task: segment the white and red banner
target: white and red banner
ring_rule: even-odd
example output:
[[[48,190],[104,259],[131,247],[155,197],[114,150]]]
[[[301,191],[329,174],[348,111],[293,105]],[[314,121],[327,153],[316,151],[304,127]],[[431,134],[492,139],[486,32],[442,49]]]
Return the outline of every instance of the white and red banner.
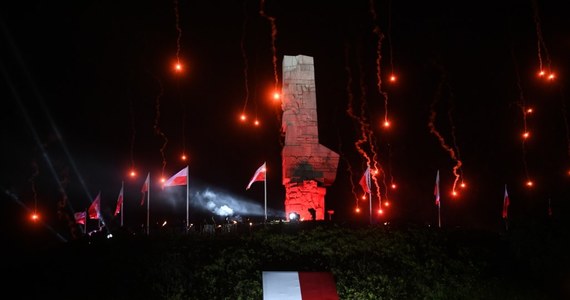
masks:
[[[247,191],[255,181],[264,181],[266,177],[266,163],[263,163],[256,171],[254,175],[248,184],[246,188]]]
[[[509,194],[508,196],[508,194],[506,184],[505,187],[503,203],[502,217],[505,219],[509,218],[508,217],[508,208],[510,204]]]
[[[263,295],[263,300],[273,300],[277,299],[282,300],[338,300],[339,298],[336,288],[336,284],[332,273],[328,272],[308,272],[286,271],[263,271],[262,275]]]
[[[101,217],[100,212],[100,206],[101,192],[99,192],[95,199],[91,204],[88,210],[89,218],[92,219],[98,219]]]
[[[150,172],[149,172],[141,189],[141,191],[142,195],[140,204],[141,206],[145,204],[144,203],[145,193],[149,192],[150,184]]]
[[[164,182],[166,183],[163,184],[163,188],[166,187],[185,185],[187,184],[188,170],[188,166],[187,166],[174,175]]]
[[[121,212],[122,205],[123,199],[123,194],[124,186],[122,186],[120,191],[119,194],[115,210],[114,215],[115,216]]]
[[[74,216],[76,223],[80,224],[85,225],[86,221],[86,212],[84,211],[82,212],[76,212],[74,215]]]
[[[364,192],[365,193],[369,193],[371,192],[370,183],[370,167],[368,167],[361,178],[359,182],[360,186],[363,188]]]
[[[435,200],[435,204],[436,206],[440,206],[440,190],[439,186],[440,182],[439,170],[437,170],[437,172],[434,191]]]

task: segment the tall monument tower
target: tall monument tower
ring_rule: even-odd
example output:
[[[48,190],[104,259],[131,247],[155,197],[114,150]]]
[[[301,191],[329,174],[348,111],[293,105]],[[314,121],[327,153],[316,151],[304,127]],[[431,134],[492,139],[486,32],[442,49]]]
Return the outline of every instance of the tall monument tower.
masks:
[[[282,152],[282,183],[286,189],[285,206],[285,212],[288,219],[291,212],[299,214],[300,218],[306,220],[312,220],[310,209],[314,209],[316,220],[323,220],[325,216],[325,201],[326,187],[331,185],[336,177],[339,155],[323,145],[319,144],[316,99],[316,90],[313,57],[301,55],[295,56],[284,56],[282,66],[283,74],[282,97],[282,132],[286,135]]]

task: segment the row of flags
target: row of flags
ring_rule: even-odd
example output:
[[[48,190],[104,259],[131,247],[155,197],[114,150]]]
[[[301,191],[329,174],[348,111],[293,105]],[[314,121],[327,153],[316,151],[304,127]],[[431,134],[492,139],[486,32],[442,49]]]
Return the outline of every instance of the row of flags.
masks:
[[[434,190],[435,204],[438,208],[438,223],[441,228],[441,220],[439,215],[439,211],[441,206],[440,182],[440,177],[439,170],[437,170]],[[365,193],[371,193],[370,168],[371,167],[367,167],[367,168],[360,180],[359,183]],[[505,185],[503,201],[502,216],[503,219],[508,219],[508,208],[510,204],[509,196],[507,190],[507,185]],[[550,200],[549,198],[548,214],[552,216],[552,212],[550,204]]]
[[[74,215],[76,223],[85,225],[87,216],[91,219],[100,219],[101,217],[100,208],[101,194],[100,191],[89,207],[87,211],[77,212]],[[186,185],[188,177],[188,166],[187,166],[172,176],[164,182],[163,187],[169,187],[173,186]],[[255,181],[264,181],[266,178],[266,163],[264,162],[256,171],[246,188],[247,191]],[[142,197],[140,203],[141,207],[145,202],[145,198],[148,194],[150,186],[150,173],[149,171],[141,189]],[[116,217],[122,210],[122,206],[124,198],[124,185],[122,185],[119,194],[114,214]]]
[[[76,212],[74,216],[76,223],[80,224],[85,225],[87,217],[90,219],[101,219],[101,192],[99,192],[87,210],[88,211]],[[163,188],[168,187],[180,185],[186,185],[188,173],[188,167],[185,167],[177,173],[171,177],[163,184]],[[122,185],[118,196],[116,205],[113,216],[117,216],[122,211],[124,196],[124,185]],[[146,193],[148,193],[150,185],[150,173],[149,171],[141,189],[141,192],[143,196],[140,203],[141,207],[146,202],[144,201]]]
[[[78,224],[85,224],[87,216],[91,219],[101,219],[100,208],[101,195],[100,191],[94,201],[92,202],[87,211],[79,212],[75,213],[75,219]],[[188,165],[164,182],[163,187],[167,187],[183,185],[187,185],[188,175]],[[434,190],[435,204],[438,208],[438,223],[441,228],[441,220],[439,212],[441,207],[440,182],[440,177],[439,170],[437,170]],[[248,191],[253,183],[259,181],[266,181],[266,162],[264,162],[256,171],[246,187]],[[366,193],[371,193],[370,167],[368,167],[361,178],[359,184]],[[505,187],[503,201],[502,218],[508,220],[508,209],[510,201],[506,184]],[[149,172],[141,189],[142,197],[140,204],[144,206],[145,200],[145,195],[148,196],[150,185],[150,172]],[[118,197],[116,207],[113,216],[117,216],[122,210],[124,187],[122,184]],[[549,200],[548,214],[551,215],[552,211],[550,205],[550,198]]]

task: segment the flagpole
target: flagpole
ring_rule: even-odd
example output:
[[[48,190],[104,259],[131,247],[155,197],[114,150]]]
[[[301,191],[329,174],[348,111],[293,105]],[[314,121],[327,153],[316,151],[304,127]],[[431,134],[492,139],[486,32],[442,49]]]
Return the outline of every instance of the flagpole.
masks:
[[[264,173],[264,200],[265,218],[265,222],[267,222],[267,167],[265,167]]]
[[[439,182],[439,168],[437,171],[436,180],[436,184],[435,191],[436,201],[438,208],[438,228],[441,228],[441,215],[440,211],[441,205],[440,193]]]
[[[120,196],[122,196],[121,203],[121,221],[120,223],[122,228],[123,226],[123,217],[124,213],[123,209],[124,199],[124,181],[122,181],[122,186],[121,191],[123,191],[123,195]]]
[[[369,207],[369,220],[370,226],[372,223],[372,203],[371,188],[370,171],[368,170],[366,178],[367,182],[368,189]]]
[[[148,174],[149,181],[147,193],[147,223],[146,232],[148,236],[149,234],[149,217],[150,195],[150,171]]]
[[[505,228],[507,232],[508,230],[508,215],[504,215]],[[505,197],[503,200],[503,210],[505,210]],[[507,193],[507,184],[505,184],[505,196]]]
[[[189,227],[189,176],[187,171],[186,178],[186,230],[188,233]],[[188,168],[189,168],[188,164],[187,167]]]
[[[441,199],[438,205],[438,227],[441,228],[441,215],[440,213]]]

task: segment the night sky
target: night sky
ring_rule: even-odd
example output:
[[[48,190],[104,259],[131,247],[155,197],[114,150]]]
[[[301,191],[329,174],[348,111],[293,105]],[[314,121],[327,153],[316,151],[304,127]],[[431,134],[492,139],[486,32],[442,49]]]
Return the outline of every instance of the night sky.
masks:
[[[268,210],[283,211],[284,189],[281,183],[281,106],[271,98],[274,82],[271,21],[260,14],[260,1],[211,1],[121,1],[81,1],[73,4],[36,1],[1,3],[0,89],[2,98],[1,125],[2,148],[0,181],[3,214],[2,230],[29,230],[28,209],[40,212],[45,225],[69,238],[69,230],[60,211],[68,215],[85,209],[100,190],[102,197],[102,210],[107,223],[116,225],[118,218],[112,216],[122,180],[125,184],[125,225],[136,228],[145,222],[146,207],[140,207],[140,190],[147,173],[151,171],[151,220],[177,223],[185,218],[185,188],[176,186],[162,192],[157,178],[170,176],[189,165],[190,196],[210,190],[223,199],[240,199],[263,206],[263,183],[255,183],[250,190],[244,189],[256,170],[266,160],[268,168]],[[437,224],[437,212],[433,195],[436,171],[440,169],[442,197],[442,223],[446,226],[502,228],[501,210],[506,183],[511,202],[509,213],[511,220],[546,217],[550,198],[554,218],[568,218],[570,143],[567,91],[570,44],[570,19],[559,1],[421,1],[374,1],[375,20],[368,1],[293,1],[265,0],[264,14],[274,18],[277,71],[280,85],[283,55],[314,56],[320,143],[341,154],[336,182],[327,189],[326,205],[336,220],[368,220],[368,212],[354,213],[356,200],[351,190],[351,181],[360,197],[359,180],[365,169],[365,160],[354,150],[360,126],[346,113],[350,98],[358,115],[363,101],[365,119],[373,132],[378,161],[385,172],[387,186],[396,182],[397,190],[380,188],[391,204],[379,220]],[[430,129],[430,122],[462,163],[459,172],[467,186],[455,199],[449,195],[455,179],[453,168],[457,163]],[[191,206],[190,219],[197,222],[215,215],[203,207]],[[553,82],[536,76],[542,62],[543,70],[556,72]],[[534,111],[526,115],[526,126],[531,135],[524,143],[525,107]],[[179,73],[172,70],[178,56],[185,69]],[[381,127],[386,113],[392,125],[388,129]],[[392,71],[399,77],[395,84],[387,80]],[[240,122],[239,116],[244,108],[249,122]],[[127,175],[133,166],[139,174],[135,179]],[[189,157],[187,163],[178,158],[184,149]],[[379,58],[381,79],[379,92],[377,76]],[[533,188],[524,186],[527,179],[533,179]],[[250,124],[256,114],[261,126]],[[375,26],[384,37],[379,43]]]

